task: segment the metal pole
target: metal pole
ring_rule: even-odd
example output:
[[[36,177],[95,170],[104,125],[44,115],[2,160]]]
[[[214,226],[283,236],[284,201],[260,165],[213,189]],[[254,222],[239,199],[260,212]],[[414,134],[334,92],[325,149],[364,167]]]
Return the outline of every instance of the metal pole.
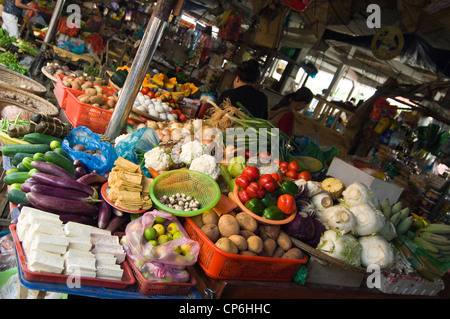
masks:
[[[120,135],[125,125],[127,119],[132,109],[134,102],[151,60],[165,29],[168,24],[168,20],[171,11],[175,6],[176,0],[159,0],[157,5],[150,19],[131,67],[118,99],[110,121],[105,132],[105,136],[111,140]]]
[[[65,0],[57,0],[51,19],[48,28],[48,30],[44,39],[43,47],[52,41],[54,36],[56,33],[56,31],[58,20],[61,15],[64,6]]]

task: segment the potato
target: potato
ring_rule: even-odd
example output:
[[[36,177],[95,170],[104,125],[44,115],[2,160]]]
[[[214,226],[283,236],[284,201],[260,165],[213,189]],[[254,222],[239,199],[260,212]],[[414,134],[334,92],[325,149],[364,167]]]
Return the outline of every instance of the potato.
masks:
[[[290,238],[285,232],[281,231],[280,232],[280,233],[276,240],[276,243],[282,248],[286,251],[287,251],[292,248],[292,242]]]
[[[213,224],[205,224],[201,229],[201,230],[212,242],[216,242],[220,237],[220,233],[217,225]]]
[[[105,105],[106,104],[105,100],[101,97],[96,95],[94,96],[90,96],[90,102],[94,104],[94,103],[98,103],[101,107],[101,105]]]
[[[234,254],[238,254],[239,251],[237,247],[229,238],[225,237],[221,237],[215,244],[218,248],[226,252]]]
[[[270,238],[276,240],[281,230],[281,227],[278,225],[259,225],[259,233],[260,237],[264,240],[268,238]]]
[[[245,212],[241,212],[236,215],[236,219],[239,224],[241,229],[246,230],[253,232],[255,232],[258,228],[258,224],[256,220]]]
[[[271,257],[272,257],[276,249],[277,245],[275,240],[270,238],[267,239],[263,241],[263,251],[266,256]]]
[[[264,246],[263,244],[263,240],[258,236],[252,236],[247,239],[248,246],[248,250],[249,250],[257,254],[260,254],[263,250]]]
[[[281,258],[294,259],[302,259],[303,257],[303,252],[298,248],[295,247],[290,249],[283,254]]]
[[[213,210],[212,209],[207,211],[206,211],[201,215],[202,217],[203,224],[213,224],[217,225],[218,223],[219,217],[217,213]]]
[[[63,83],[65,87],[67,87],[71,88],[72,86],[71,82],[63,79]]]
[[[79,97],[78,95],[78,100],[83,103],[90,103],[90,96],[86,95],[80,95]]]
[[[240,251],[247,250],[248,246],[247,240],[243,237],[239,235],[232,235],[228,237],[237,247],[239,250]]]
[[[100,105],[98,103],[94,103],[94,104],[91,105],[98,108],[100,108]]]
[[[97,95],[97,91],[93,88],[86,88],[82,90],[84,91],[86,95],[92,96],[96,96]]]
[[[81,91],[81,87],[77,81],[73,81],[72,83],[72,87],[74,90]]]
[[[256,234],[252,232],[245,230],[240,230],[239,235],[245,238],[246,239],[252,236],[255,236]]]
[[[82,85],[83,91],[84,91],[89,88],[93,88],[93,83],[91,81],[87,81]]]
[[[116,104],[114,100],[110,99],[107,101],[107,104],[109,108],[114,108]]]
[[[248,250],[243,250],[245,251],[240,251],[239,253],[240,255],[253,256],[257,256],[257,254],[253,252]]]
[[[204,224],[202,220],[202,214],[198,215],[191,217],[191,220],[200,228],[201,228],[205,225]]]
[[[232,236],[230,235],[235,235],[239,234],[240,229],[239,224],[234,216],[228,215],[230,214],[225,214],[220,217],[218,223],[219,230],[222,236],[227,237]]]
[[[272,257],[275,258],[280,258],[284,255],[285,251],[286,250],[284,250],[280,247],[278,246],[275,251]]]

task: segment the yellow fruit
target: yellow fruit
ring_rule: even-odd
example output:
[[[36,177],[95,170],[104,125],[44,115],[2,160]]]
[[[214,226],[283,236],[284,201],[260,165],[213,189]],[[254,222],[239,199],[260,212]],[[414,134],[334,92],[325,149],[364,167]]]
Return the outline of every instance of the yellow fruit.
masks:
[[[185,255],[189,253],[190,251],[190,246],[189,244],[185,244],[185,245],[180,246],[182,256],[183,255]]]
[[[164,226],[161,224],[154,224],[153,227],[156,231],[156,236],[158,237],[166,233]]]
[[[178,231],[174,233],[172,237],[174,238],[172,239],[178,239],[183,237],[183,234],[180,232]]]
[[[174,223],[170,223],[167,227],[167,232],[168,232],[173,235],[174,234],[177,232],[178,232],[178,228],[177,223],[173,222]]]
[[[158,236],[157,240],[159,245],[166,243],[169,241],[170,241],[170,239],[167,235],[163,234],[163,235]]]

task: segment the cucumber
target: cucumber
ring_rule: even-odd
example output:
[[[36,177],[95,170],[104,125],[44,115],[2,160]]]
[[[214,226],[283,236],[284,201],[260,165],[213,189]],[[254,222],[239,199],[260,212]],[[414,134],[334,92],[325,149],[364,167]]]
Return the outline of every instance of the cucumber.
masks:
[[[18,189],[10,189],[7,194],[7,197],[8,201],[14,204],[29,204],[29,202],[26,197],[26,193]]]
[[[8,185],[11,185],[15,183],[22,183],[30,177],[28,171],[24,172],[17,171],[19,172],[13,172],[9,174],[4,177],[3,182]]]
[[[62,139],[57,137],[52,136],[40,133],[30,133],[23,136],[22,139],[32,144],[46,144],[51,145],[49,144],[53,141],[57,141],[62,144]]]
[[[70,160],[63,156],[53,151],[48,151],[44,154],[47,162],[52,163],[64,169],[72,175],[74,175],[75,169],[75,167],[71,160]]]
[[[72,160],[70,156],[65,150],[60,147],[56,148],[52,151],[54,152],[65,157],[71,161],[72,161]]]
[[[57,148],[61,148],[62,146],[61,142],[54,140],[56,141],[52,141],[50,144],[50,148],[53,150],[55,150]]]
[[[45,155],[42,153],[37,153],[32,156],[33,160],[45,162],[46,161],[45,159]]]
[[[22,160],[22,164],[29,170],[33,169],[33,165],[32,167],[31,162],[34,160],[30,157],[27,157]]]
[[[40,153],[44,153],[51,150],[49,144],[10,144],[8,145],[4,145],[2,149],[2,154],[6,156],[13,156],[18,153],[25,153],[34,154],[40,152]]]
[[[21,161],[17,166],[18,171],[21,172],[28,172],[29,170]]]
[[[11,163],[15,166],[22,162],[23,158],[28,157],[33,157],[34,154],[30,153],[16,153],[11,160]]]

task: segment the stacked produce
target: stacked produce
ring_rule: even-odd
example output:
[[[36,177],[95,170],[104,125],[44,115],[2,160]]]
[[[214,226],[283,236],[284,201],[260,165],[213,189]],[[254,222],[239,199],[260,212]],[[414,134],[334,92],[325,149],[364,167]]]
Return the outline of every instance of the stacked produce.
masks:
[[[168,76],[162,73],[153,75],[153,77],[148,76],[143,84],[144,87],[155,88],[155,86],[160,89],[166,90],[173,93],[181,99],[185,97],[195,96],[199,89],[192,83],[185,83],[183,84],[179,83],[175,77],[171,78],[167,77]]]
[[[53,76],[59,74],[67,76],[74,78],[82,78],[83,81],[97,82],[98,85],[104,85],[105,83],[104,81],[94,76],[93,73],[97,73],[99,72],[92,72],[89,67],[85,71],[81,70],[71,70],[67,65],[61,65],[57,62],[49,62],[43,67],[47,72]]]
[[[146,95],[139,91],[135,101],[132,108],[142,112],[148,113],[150,115],[163,121],[174,121],[178,119],[178,114],[169,105],[169,104],[155,97],[151,98],[150,95]]]

